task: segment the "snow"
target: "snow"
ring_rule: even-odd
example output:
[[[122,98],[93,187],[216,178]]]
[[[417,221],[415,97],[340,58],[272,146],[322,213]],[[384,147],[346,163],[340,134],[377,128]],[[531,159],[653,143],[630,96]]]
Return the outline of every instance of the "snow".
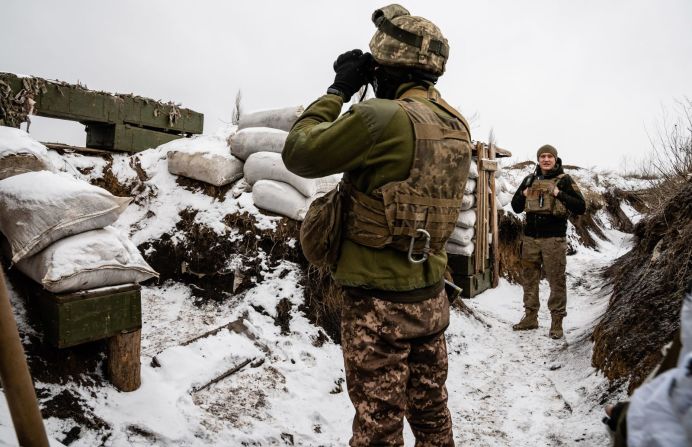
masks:
[[[37,156],[40,159],[46,159],[48,155],[46,146],[33,139],[28,133],[22,130],[10,127],[0,126],[0,159],[9,155],[22,154],[29,154]]]
[[[188,285],[169,281],[142,289],[142,386],[135,392],[123,393],[108,385],[35,383],[47,396],[69,389],[87,403],[89,411],[109,424],[107,446],[222,445],[283,445],[328,446],[347,445],[354,411],[346,393],[342,355],[339,346],[320,336],[320,329],[312,325],[299,310],[303,297],[299,266],[285,261],[270,272],[264,263],[263,281],[247,291],[223,301],[196,304]],[[466,301],[476,317],[453,310],[447,335],[449,358],[448,392],[457,445],[509,446],[576,445],[607,445],[609,439],[601,422],[603,397],[612,397],[608,380],[591,366],[591,330],[605,310],[611,293],[597,278],[597,273],[629,249],[629,236],[607,228],[606,239],[598,239],[597,251],[574,244],[578,251],[567,259],[568,304],[564,339],[556,341],[548,338],[547,282],[540,283],[541,308],[538,331],[514,332],[511,327],[522,315],[522,290],[502,279],[499,287]],[[158,239],[165,232],[176,238],[180,211],[189,208],[197,212],[195,220],[227,238],[235,234],[223,224],[224,215],[245,212],[252,216],[258,229],[274,229],[281,218],[263,215],[254,205],[247,184],[240,180],[221,200],[180,187],[166,168],[166,152],[173,144],[132,155],[113,155],[110,169],[122,185],[135,185],[136,198],[114,225],[130,237],[135,245]],[[101,178],[107,163],[100,158],[73,154],[58,156],[51,151],[49,157],[63,174],[85,179]],[[598,190],[616,186],[625,189],[638,189],[638,183],[623,180],[615,174],[599,174],[584,170],[568,170],[580,184]],[[70,419],[49,418],[44,421],[49,435],[60,440],[76,423]],[[105,433],[85,427],[72,446],[102,445]],[[0,443],[15,443],[6,407],[0,404]],[[291,304],[289,330],[285,333],[275,322],[278,303],[284,300]],[[10,289],[18,323],[24,333],[31,332],[22,300]],[[505,171],[510,193],[533,167]],[[195,340],[200,335],[241,320],[241,330],[225,328]],[[209,383],[236,367],[240,369],[215,383]],[[149,179],[140,180],[135,167],[143,169]],[[406,445],[413,445],[412,433],[406,428]]]

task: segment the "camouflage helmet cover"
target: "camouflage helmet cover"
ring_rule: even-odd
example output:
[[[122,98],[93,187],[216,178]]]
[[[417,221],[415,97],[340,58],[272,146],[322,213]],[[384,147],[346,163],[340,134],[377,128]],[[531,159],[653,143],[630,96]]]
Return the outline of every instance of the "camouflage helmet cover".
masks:
[[[449,51],[448,42],[436,25],[424,18],[411,15],[405,8],[397,4],[392,4],[375,11],[372,16],[372,20],[377,29],[369,44],[373,58],[380,64],[391,66],[414,68],[429,72],[439,76],[444,73]]]

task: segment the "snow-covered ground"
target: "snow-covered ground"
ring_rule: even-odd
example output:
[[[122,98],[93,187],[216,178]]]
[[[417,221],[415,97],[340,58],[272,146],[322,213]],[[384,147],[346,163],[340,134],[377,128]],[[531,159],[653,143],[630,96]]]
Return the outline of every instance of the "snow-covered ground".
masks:
[[[285,261],[276,268],[264,272],[265,280],[251,289],[226,301],[195,304],[189,286],[171,281],[142,288],[142,388],[132,393],[122,393],[109,386],[36,383],[49,397],[66,389],[80,397],[89,413],[107,423],[109,428],[101,431],[84,428],[72,446],[133,446],[284,445],[327,446],[347,445],[353,411],[345,389],[343,363],[339,346],[328,340],[298,310],[303,294],[299,283],[300,267]],[[611,396],[607,380],[591,366],[591,328],[606,309],[610,292],[603,288],[597,272],[628,250],[630,237],[614,230],[605,230],[609,240],[599,240],[598,251],[579,247],[575,255],[568,257],[568,309],[564,340],[554,341],[547,336],[550,319],[545,303],[548,295],[547,283],[541,282],[540,330],[514,333],[510,326],[522,316],[522,287],[502,280],[499,287],[466,301],[476,317],[454,310],[447,334],[449,357],[449,402],[457,445],[490,446],[606,446],[609,440],[601,422],[604,396]],[[188,207],[200,210],[196,219],[222,232],[222,216],[243,210],[257,217],[257,228],[271,228],[279,218],[263,216],[251,203],[250,193],[235,188],[221,201],[181,188],[166,170],[165,151],[151,150],[137,155],[141,167],[150,178],[141,185],[139,196],[116,224],[129,233],[136,245],[155,238],[174,227],[180,211]],[[105,165],[96,158],[73,155],[62,157],[50,154],[58,169],[86,179],[99,174]],[[137,175],[126,155],[114,156],[112,170],[123,183],[135,181]],[[47,433],[61,441],[76,424],[72,419],[46,419]],[[284,298],[293,304],[288,334],[275,324],[276,305]],[[14,443],[7,407],[0,405],[0,443]],[[600,188],[605,176],[579,170],[578,181]],[[19,324],[27,331],[22,300],[10,291]],[[518,170],[508,175],[510,184],[517,185],[526,173]],[[413,437],[407,428],[405,445],[413,445]],[[625,182],[610,174],[612,182]]]

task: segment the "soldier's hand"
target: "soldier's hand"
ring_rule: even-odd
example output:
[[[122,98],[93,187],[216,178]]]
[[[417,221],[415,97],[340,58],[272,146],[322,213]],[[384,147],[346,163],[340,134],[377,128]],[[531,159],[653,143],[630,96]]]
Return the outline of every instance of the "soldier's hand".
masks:
[[[528,197],[528,189],[523,189],[522,192],[523,196]]]
[[[335,61],[333,66],[336,73],[334,83],[329,87],[328,92],[337,92],[343,97],[345,102],[348,102],[354,93],[358,91],[361,87],[369,82],[369,72],[373,62],[371,53],[363,53],[360,49],[355,49],[341,54]]]
[[[554,192],[552,192],[555,197],[557,197],[560,191],[558,187],[556,186],[553,191]]]

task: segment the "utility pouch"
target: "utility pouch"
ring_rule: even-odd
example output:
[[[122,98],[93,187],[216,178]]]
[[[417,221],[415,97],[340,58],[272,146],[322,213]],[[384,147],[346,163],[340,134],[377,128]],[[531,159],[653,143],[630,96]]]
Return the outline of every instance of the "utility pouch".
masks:
[[[311,204],[301,225],[300,232],[300,241],[303,253],[308,261],[315,266],[331,268],[335,266],[339,256],[342,237],[343,222],[349,194],[350,184],[345,178],[332,190],[323,196],[316,199]]]

